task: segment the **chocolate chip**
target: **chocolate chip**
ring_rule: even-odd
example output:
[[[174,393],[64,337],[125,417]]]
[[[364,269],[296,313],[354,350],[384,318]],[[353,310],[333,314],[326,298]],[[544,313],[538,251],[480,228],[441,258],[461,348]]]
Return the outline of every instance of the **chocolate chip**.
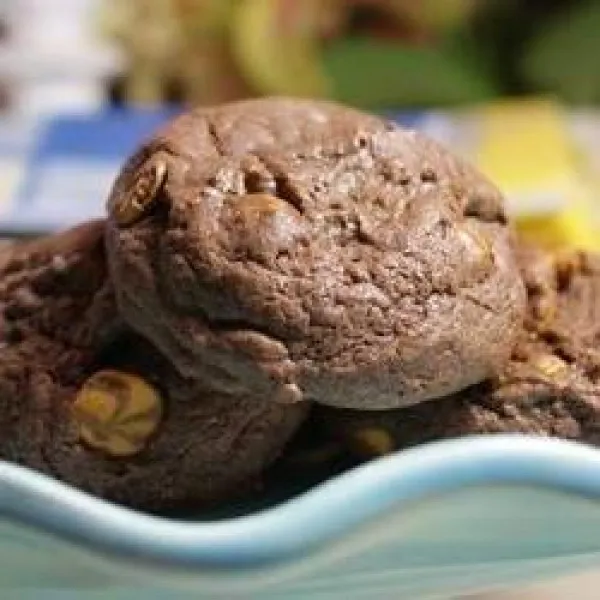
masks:
[[[420,174],[420,178],[423,183],[433,183],[437,182],[437,175],[433,169],[429,168],[426,168],[422,170]]]
[[[8,343],[19,343],[24,339],[24,335],[22,330],[19,326],[11,324],[4,324],[4,337]]]
[[[255,171],[251,171],[244,174],[244,185],[247,193],[252,194],[257,194],[261,193],[275,195],[277,187],[275,179],[268,173]]]
[[[354,141],[356,147],[360,149],[365,149],[368,145],[368,140],[365,134],[356,137]]]

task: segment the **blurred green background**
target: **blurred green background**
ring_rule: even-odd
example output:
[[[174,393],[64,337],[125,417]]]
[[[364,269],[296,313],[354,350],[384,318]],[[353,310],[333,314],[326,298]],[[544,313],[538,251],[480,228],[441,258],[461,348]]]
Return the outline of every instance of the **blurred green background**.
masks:
[[[600,101],[600,69],[595,57],[600,48],[600,0],[127,0],[104,0],[99,19],[100,31],[122,50],[126,58],[126,68],[110,81],[110,95],[114,102],[153,103],[168,100],[181,100],[193,103],[217,102],[258,94],[279,94],[327,97],[368,108],[449,106],[483,101],[500,96],[549,92],[572,104],[594,104]]]
[[[552,94],[572,105],[596,105],[600,100],[600,70],[594,57],[600,48],[600,0],[0,0],[0,106],[53,105],[47,88],[45,100],[30,96],[34,83],[69,80],[70,90],[64,96],[101,97],[103,104],[153,105],[176,102],[199,104],[221,102],[249,96],[273,94],[330,98],[369,109],[448,107],[525,94]]]

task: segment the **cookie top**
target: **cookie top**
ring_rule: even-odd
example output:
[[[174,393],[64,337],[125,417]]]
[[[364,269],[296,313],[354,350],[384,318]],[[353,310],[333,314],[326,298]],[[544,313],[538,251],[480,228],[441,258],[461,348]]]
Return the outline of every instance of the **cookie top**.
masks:
[[[202,379],[216,390],[240,385],[278,401],[293,402],[303,399],[341,407],[379,409],[394,408],[449,394],[497,373],[509,355],[523,317],[525,294],[510,247],[510,234],[500,192],[471,167],[426,137],[375,117],[331,103],[288,99],[261,99],[196,110],[174,120],[132,156],[117,179],[109,199],[108,256],[120,310],[127,322],[153,342],[185,376]]]
[[[521,247],[519,254],[529,296],[528,313],[524,329],[508,363],[501,376],[434,403],[427,403],[407,409],[374,413],[329,409],[312,416],[335,439],[341,439],[350,448],[363,455],[372,455],[437,439],[472,434],[495,433],[524,433],[562,437],[600,445],[600,257],[577,252],[553,256],[538,249]]]

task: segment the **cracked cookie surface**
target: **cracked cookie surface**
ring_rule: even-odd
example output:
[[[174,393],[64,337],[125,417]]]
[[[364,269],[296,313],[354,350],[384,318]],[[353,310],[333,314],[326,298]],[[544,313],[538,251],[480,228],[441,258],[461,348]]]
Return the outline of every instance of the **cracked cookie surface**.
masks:
[[[264,99],[196,110],[175,120],[135,153],[118,177],[109,200],[108,257],[119,308],[127,322],[160,349],[185,378],[200,379],[218,393],[246,388],[275,402],[292,403],[302,400],[357,409],[391,409],[450,394],[497,373],[508,357],[524,314],[525,294],[511,251],[511,238],[500,193],[474,169],[427,138],[371,116],[330,103],[282,99]],[[165,173],[144,215],[127,209],[128,198],[135,197],[139,172]],[[136,219],[118,219],[124,211]]]
[[[510,360],[500,376],[450,397],[401,410],[375,412],[323,409],[312,417],[329,436],[341,442],[354,453],[363,457],[372,457],[389,451],[438,439],[473,434],[500,433],[523,433],[572,439],[595,445],[600,445],[600,256],[577,252],[552,255],[541,250],[522,246],[519,251],[521,267],[528,292],[528,312],[524,328]]]

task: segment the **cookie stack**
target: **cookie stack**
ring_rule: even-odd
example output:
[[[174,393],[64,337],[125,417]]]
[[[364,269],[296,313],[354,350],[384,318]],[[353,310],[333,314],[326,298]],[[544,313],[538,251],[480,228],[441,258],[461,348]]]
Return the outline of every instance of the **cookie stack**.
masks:
[[[500,192],[473,168],[431,140],[386,121],[333,103],[278,98],[257,100],[195,110],[174,120],[137,151],[123,168],[109,197],[107,218],[59,235],[7,249],[0,260],[3,356],[0,366],[2,457],[46,472],[103,497],[141,508],[163,510],[185,504],[200,505],[229,498],[254,485],[277,457],[288,457],[294,436],[334,443],[342,451],[363,458],[434,439],[472,433],[520,431],[595,441],[600,375],[598,293],[600,262],[593,256],[574,252],[554,257],[515,240]]]

